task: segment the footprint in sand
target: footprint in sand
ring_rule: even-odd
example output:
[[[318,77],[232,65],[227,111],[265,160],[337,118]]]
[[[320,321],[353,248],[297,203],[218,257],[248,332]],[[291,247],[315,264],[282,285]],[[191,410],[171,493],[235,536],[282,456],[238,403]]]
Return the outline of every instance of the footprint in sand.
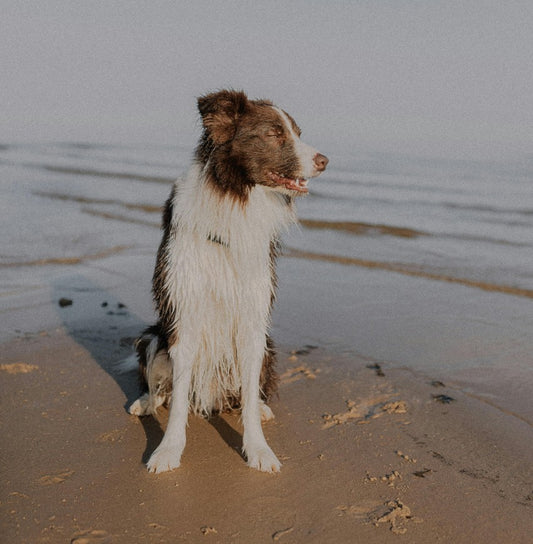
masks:
[[[371,419],[375,419],[386,414],[405,414],[408,410],[407,404],[404,400],[391,401],[387,402],[382,399],[374,399],[378,402],[367,402],[363,401],[359,404],[351,400],[346,401],[348,411],[336,414],[326,414],[322,415],[324,422],[321,429],[327,429],[337,425],[341,425],[353,420],[358,424],[369,423]]]
[[[15,362],[17,363],[3,364],[0,365],[0,370],[1,370],[10,374],[22,374],[29,373],[40,368],[36,365],[30,364],[22,362]]]
[[[281,384],[285,385],[299,380],[303,378],[311,379],[312,380],[316,379],[317,375],[320,371],[320,369],[316,369],[312,370],[306,364],[301,364],[301,365],[291,368],[285,371],[280,377]]]
[[[368,473],[364,480],[366,482],[378,482],[378,481],[382,482],[387,483],[388,486],[393,487],[398,480],[403,480],[401,475],[398,471],[394,470],[392,472],[381,476],[372,476]]]
[[[58,484],[63,482],[74,474],[74,470],[67,470],[57,474],[51,475],[46,475],[39,478],[38,482],[42,485],[47,485]]]
[[[112,536],[104,530],[90,530],[78,533],[71,538],[70,544],[111,544],[112,540]]]
[[[407,531],[406,523],[413,518],[410,508],[398,499],[396,500],[389,501],[382,506],[369,513],[369,519],[376,527],[381,523],[390,523],[390,530],[395,534],[405,534]]]
[[[396,450],[395,453],[404,460],[411,463],[416,463],[417,461],[416,459],[406,454],[399,450]]]
[[[278,541],[283,537],[288,534],[290,534],[294,529],[295,528],[292,526],[285,529],[279,530],[272,534],[272,540],[277,542]]]
[[[126,430],[115,429],[110,431],[102,433],[94,439],[98,443],[111,443],[122,440]]]

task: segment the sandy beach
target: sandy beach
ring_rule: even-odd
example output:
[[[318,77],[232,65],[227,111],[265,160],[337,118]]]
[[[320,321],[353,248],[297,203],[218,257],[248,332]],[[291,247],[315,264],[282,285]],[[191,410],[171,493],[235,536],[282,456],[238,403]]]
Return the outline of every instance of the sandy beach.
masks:
[[[280,263],[280,298],[274,318],[274,332],[279,344],[281,383],[278,397],[270,404],[277,418],[264,426],[267,439],[284,464],[279,475],[262,474],[247,468],[240,452],[243,431],[237,414],[226,414],[207,420],[190,416],[187,447],[180,469],[159,476],[150,475],[143,464],[161,439],[167,413],[163,409],[159,418],[136,418],[125,411],[137,392],[136,376],[116,373],[116,362],[131,352],[131,339],[151,317],[149,282],[153,256],[132,251],[68,266],[46,268],[51,289],[39,300],[23,294],[4,317],[10,337],[2,344],[2,543],[127,543],[131,542],[314,543],[390,542],[529,543],[533,529],[533,434],[530,416],[519,407],[507,407],[488,390],[466,386],[467,377],[454,370],[454,351],[434,342],[434,350],[450,361],[447,371],[437,362],[423,371],[382,358],[347,349],[333,349],[327,342],[348,333],[338,325],[348,315],[335,299],[335,286],[342,288],[341,278],[359,286],[361,313],[352,315],[355,326],[381,319],[375,292],[386,298],[389,287],[402,291],[414,313],[428,303],[423,288],[433,291],[433,304],[455,308],[457,321],[466,296],[479,308],[482,301],[520,308],[521,298],[327,262],[330,284],[324,293],[315,281],[316,297],[328,297],[331,302],[321,315],[307,313],[305,292],[301,279],[324,274],[320,263],[283,256]],[[422,342],[424,352],[430,340],[396,315],[395,322],[410,338],[396,347]]]
[[[2,1],[0,152],[0,544],[533,544],[533,127],[532,2],[244,2],[26,2]],[[137,375],[118,371],[141,330],[155,322],[150,281],[161,236],[161,211],[174,183],[188,172],[203,125],[221,121],[222,111],[201,117],[197,98],[222,89],[243,90],[250,98],[270,100],[297,122],[304,142],[330,158],[325,173],[308,183],[309,194],[295,199],[300,226],[283,233],[271,334],[278,349],[279,393],[269,403],[276,418],[264,424],[265,437],[282,464],[279,475],[250,470],[241,452],[243,430],[239,412],[188,420],[186,449],[178,470],[149,475],[145,464],[162,440],[169,413],[163,408],[156,417],[136,418],[127,409],[138,396]],[[230,117],[244,124],[213,139],[217,157],[240,133],[254,150],[254,160],[239,160],[240,145],[219,175],[245,171],[264,162],[257,141],[278,145],[285,159],[265,169],[269,182],[289,184],[296,162],[278,128],[254,120],[243,106]]]

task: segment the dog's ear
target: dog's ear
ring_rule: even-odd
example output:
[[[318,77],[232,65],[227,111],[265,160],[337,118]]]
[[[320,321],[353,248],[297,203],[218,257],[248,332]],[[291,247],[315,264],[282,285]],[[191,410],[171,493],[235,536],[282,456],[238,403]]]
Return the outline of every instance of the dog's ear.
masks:
[[[243,91],[224,90],[203,96],[198,99],[198,108],[201,115],[204,128],[207,134],[215,144],[222,144],[231,140],[234,136],[239,118],[247,111],[250,106],[249,100]]]

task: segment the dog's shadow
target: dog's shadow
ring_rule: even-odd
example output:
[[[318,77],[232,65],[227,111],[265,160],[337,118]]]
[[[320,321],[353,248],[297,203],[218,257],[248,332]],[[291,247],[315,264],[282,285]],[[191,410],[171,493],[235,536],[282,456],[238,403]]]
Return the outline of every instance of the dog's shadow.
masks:
[[[208,418],[208,421],[226,443],[227,445],[238,453],[242,459],[246,461],[246,457],[243,453],[243,442],[241,434],[234,429],[224,418],[222,414],[214,414]]]
[[[52,284],[52,295],[57,304],[57,310],[61,321],[68,335],[78,344],[85,348],[102,369],[112,377],[122,390],[126,398],[124,406],[125,411],[140,395],[137,371],[124,372],[120,365],[122,361],[133,353],[133,341],[148,324],[127,309],[127,305],[102,287],[80,274],[76,274],[55,279]],[[142,462],[146,463],[163,438],[164,432],[158,420],[150,415],[139,418],[146,437],[146,447],[142,457]],[[230,448],[238,451],[242,458],[242,437],[221,416],[215,415],[207,419]]]
[[[134,371],[124,372],[119,365],[123,360],[133,353],[132,345],[135,338],[146,326],[145,322],[128,310],[127,305],[108,291],[81,274],[76,274],[56,279],[52,284],[54,300],[59,302],[57,310],[67,334],[89,352],[98,365],[110,375],[121,388],[126,398],[125,411],[139,395],[138,373]],[[145,462],[163,438],[163,431],[158,421],[152,417],[140,418],[146,437],[146,448],[141,459]]]

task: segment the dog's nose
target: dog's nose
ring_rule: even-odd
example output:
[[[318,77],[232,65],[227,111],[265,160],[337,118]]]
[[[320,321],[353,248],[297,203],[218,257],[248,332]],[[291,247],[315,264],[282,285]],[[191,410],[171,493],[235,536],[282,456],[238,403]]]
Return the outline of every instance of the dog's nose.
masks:
[[[317,153],[313,159],[315,164],[316,169],[320,172],[324,171],[329,161],[329,160],[326,156],[319,153]]]

